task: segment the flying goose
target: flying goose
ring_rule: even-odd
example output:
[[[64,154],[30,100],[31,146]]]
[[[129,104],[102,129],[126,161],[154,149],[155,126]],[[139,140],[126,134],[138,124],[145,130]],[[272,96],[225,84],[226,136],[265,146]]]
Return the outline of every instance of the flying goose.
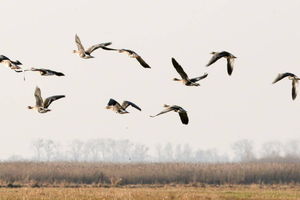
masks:
[[[117,51],[120,53],[125,53],[129,55],[131,57],[136,59],[140,64],[141,65],[145,68],[151,68],[141,57],[140,55],[139,55],[135,52],[131,50],[127,49],[118,49]]]
[[[30,68],[32,69],[23,70],[26,71],[36,71],[40,73],[42,77],[43,76],[54,76],[52,75],[59,76],[66,76],[61,72],[59,72],[48,69],[40,68]]]
[[[171,105],[173,106],[167,105],[165,104],[164,106],[166,109],[159,113],[153,116],[149,116],[151,117],[155,117],[162,114],[172,111],[174,111],[178,113],[183,124],[187,125],[189,121],[188,114],[187,116],[187,111],[185,110],[181,107],[176,105]]]
[[[116,113],[123,114],[130,113],[125,109],[129,106],[131,106],[135,108],[140,111],[141,111],[141,108],[140,108],[135,104],[129,101],[123,101],[122,105],[121,105],[115,100],[111,98],[108,103],[106,107],[106,109],[110,109],[116,112]]]
[[[300,78],[298,78],[295,74],[287,72],[283,73],[278,74],[278,75],[272,83],[274,84],[275,83],[287,77],[288,77],[289,80],[292,80],[292,98],[294,101],[297,95],[297,92],[298,80],[300,80]]]
[[[61,98],[63,98],[66,96],[64,95],[57,95],[46,98],[44,102],[41,96],[41,91],[39,87],[36,87],[34,95],[36,100],[36,105],[34,106],[28,106],[28,109],[32,109],[36,110],[40,113],[45,113],[51,111],[49,108],[48,110],[48,108],[52,102]]]
[[[91,58],[95,58],[89,54],[93,53],[92,52],[99,48],[101,48],[105,50],[114,50],[116,49],[112,49],[105,47],[111,45],[112,43],[110,42],[97,44],[92,46],[86,50],[84,48],[80,40],[80,39],[76,33],[75,38],[75,40],[78,50],[73,50],[73,53],[80,55],[78,56],[85,59]]]
[[[183,69],[177,61],[173,58],[172,59],[172,63],[174,67],[181,77],[182,79],[175,78],[172,80],[176,81],[180,81],[187,86],[200,86],[200,84],[195,82],[201,81],[200,80],[205,78],[209,75],[206,73],[203,75],[199,77],[194,77],[196,78],[189,79],[187,74],[185,73]]]
[[[233,70],[233,66],[234,60],[236,57],[230,53],[226,51],[221,51],[223,52],[211,52],[212,56],[213,55],[211,59],[207,65],[206,65],[207,67],[214,63],[218,60],[223,57],[227,59],[227,71],[229,75],[231,75]]]
[[[19,61],[18,60],[14,61],[11,60],[7,57],[3,55],[0,55],[0,63],[1,63],[10,68],[16,71],[22,68],[21,67],[17,65],[21,65],[23,64]]]

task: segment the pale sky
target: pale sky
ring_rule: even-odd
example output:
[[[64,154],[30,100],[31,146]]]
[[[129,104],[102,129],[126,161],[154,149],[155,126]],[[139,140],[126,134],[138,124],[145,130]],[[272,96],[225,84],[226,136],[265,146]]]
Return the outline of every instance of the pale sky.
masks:
[[[28,72],[24,83],[23,77],[4,66],[0,66],[0,89],[2,96],[0,103],[1,138],[0,143],[0,160],[12,154],[27,155],[32,154],[28,146],[32,140],[38,138],[52,139],[63,143],[75,139],[85,140],[95,138],[129,139],[131,141],[153,146],[158,143],[190,144],[195,148],[216,148],[225,152],[234,141],[246,138],[261,143],[275,139],[281,141],[292,139],[299,139],[299,121],[300,97],[293,102],[291,98],[291,82],[287,79],[271,85],[278,73],[287,71],[300,75],[299,45],[300,41],[299,26],[300,12],[300,1],[294,0],[285,1],[273,0],[260,1],[220,0],[160,1],[132,0],[120,1],[86,0],[63,1],[59,0],[44,1],[32,0],[23,1],[13,0],[1,0],[1,12],[0,53],[14,60],[20,60],[27,67],[37,67],[53,69],[65,73],[66,77],[42,77],[35,73]],[[132,49],[141,55],[152,68],[148,69],[142,68],[137,61],[123,54],[101,50],[97,50],[93,53],[94,59],[84,60],[73,54],[72,50],[76,48],[74,37],[77,32],[85,48],[101,42],[112,42],[111,47]],[[36,104],[33,94],[36,86],[40,86],[43,98],[64,93],[67,97],[51,104],[52,113],[40,114],[25,107]],[[208,72],[208,77],[200,83],[201,87],[187,87],[171,79],[179,76],[171,64],[171,57],[175,57],[191,78]],[[226,60],[222,59],[208,68],[205,67],[211,56],[210,51],[229,51],[237,57],[233,74],[229,77],[226,70]],[[129,108],[130,115],[119,115],[104,108],[111,97],[119,101],[131,100],[142,108],[142,112]],[[181,124],[179,117],[176,113],[170,113],[154,118],[148,117],[161,111],[163,104],[179,105],[188,111],[190,122],[187,126]]]

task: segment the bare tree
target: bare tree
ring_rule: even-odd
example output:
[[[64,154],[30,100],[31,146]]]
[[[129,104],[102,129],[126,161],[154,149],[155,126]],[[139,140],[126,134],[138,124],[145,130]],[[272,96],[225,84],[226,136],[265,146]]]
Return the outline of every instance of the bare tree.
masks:
[[[162,145],[161,144],[157,144],[155,147],[156,159],[158,162],[162,161],[163,159]]]
[[[33,141],[31,146],[33,147],[34,153],[34,160],[39,161],[43,160],[42,159],[42,152],[44,144],[44,140],[39,138],[40,139],[37,139]]]
[[[270,141],[272,142],[267,142],[262,145],[262,158],[264,158],[276,160],[276,159],[281,157],[283,152],[282,151],[282,147],[283,147],[281,143],[277,141]]]
[[[148,157],[148,152],[149,148],[144,145],[140,144],[135,144],[130,157],[131,161],[141,162],[146,161],[146,160]]]
[[[43,148],[45,153],[46,159],[46,161],[51,161],[52,158],[55,154],[56,149],[56,145],[53,140],[47,139],[49,140],[45,140],[44,143]]]
[[[70,150],[69,152],[71,156],[71,160],[76,162],[81,160],[82,156],[82,154],[84,146],[84,142],[83,142],[79,140],[73,140],[69,146],[70,146]]]
[[[189,145],[187,144],[186,143],[182,149],[182,146],[179,144],[177,144],[175,149],[174,158],[176,161],[183,162],[189,162],[193,160],[193,152]]]
[[[173,147],[171,143],[167,143],[163,149],[163,161],[168,162],[170,162],[174,161],[173,152]]]
[[[284,145],[283,150],[286,158],[287,157],[291,157],[293,158],[298,157],[299,159],[300,155],[300,140],[291,140],[289,141]]]
[[[237,141],[232,145],[233,152],[234,150],[236,160],[239,161],[245,162],[252,161],[256,158],[255,157],[253,150],[253,142],[249,140],[245,139]]]

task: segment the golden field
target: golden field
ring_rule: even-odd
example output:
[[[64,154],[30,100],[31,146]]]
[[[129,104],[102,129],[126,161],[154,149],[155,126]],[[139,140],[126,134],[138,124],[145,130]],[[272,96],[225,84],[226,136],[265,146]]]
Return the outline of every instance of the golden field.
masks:
[[[182,186],[146,187],[138,187],[134,188],[126,187],[98,188],[0,188],[0,200],[74,200],[142,200],[217,200],[283,200],[293,200],[300,199],[300,186],[287,186],[283,185],[267,186],[258,185],[240,186],[214,186],[192,187],[188,187],[180,185]]]

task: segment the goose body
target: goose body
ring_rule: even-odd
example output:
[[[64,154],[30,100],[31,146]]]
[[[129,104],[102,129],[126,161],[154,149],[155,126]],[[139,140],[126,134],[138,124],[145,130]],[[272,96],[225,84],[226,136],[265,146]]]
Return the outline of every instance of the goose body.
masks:
[[[22,67],[18,66],[23,64],[19,61],[18,60],[14,61],[11,60],[7,57],[3,55],[0,55],[0,63],[12,69],[13,70],[20,70],[21,68]]]

